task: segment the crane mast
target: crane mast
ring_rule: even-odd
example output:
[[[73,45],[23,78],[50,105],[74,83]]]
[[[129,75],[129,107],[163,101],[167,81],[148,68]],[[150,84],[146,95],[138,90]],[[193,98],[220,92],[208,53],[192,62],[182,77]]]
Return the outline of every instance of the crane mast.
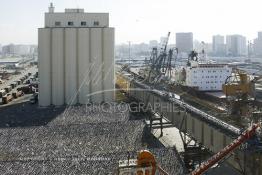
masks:
[[[171,52],[167,53],[167,48],[170,35],[170,32],[168,32],[168,34],[164,41],[163,40],[162,46],[160,50],[158,57],[156,51],[158,51],[154,47],[151,56],[151,64],[147,78],[146,78],[149,82],[154,83],[158,82],[161,77],[166,74],[167,70],[169,70],[168,66],[169,66],[168,62],[172,59],[173,51],[169,51]]]

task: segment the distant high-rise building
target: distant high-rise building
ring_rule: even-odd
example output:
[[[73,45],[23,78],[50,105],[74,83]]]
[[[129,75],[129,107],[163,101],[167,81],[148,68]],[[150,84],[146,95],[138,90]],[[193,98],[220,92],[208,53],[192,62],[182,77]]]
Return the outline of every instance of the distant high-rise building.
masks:
[[[194,40],[194,44],[193,42],[194,46],[193,49],[200,54],[204,54],[203,53],[208,55],[212,53],[212,46],[210,50],[210,43],[205,43],[207,42],[201,41],[201,42],[197,40]]]
[[[58,106],[66,104],[70,105],[79,104],[110,102],[114,101],[114,88],[115,84],[114,79],[114,28],[109,27],[109,13],[85,13],[83,9],[66,9],[64,13],[56,13],[52,4],[49,9],[49,13],[45,13],[45,27],[39,29],[38,49],[39,65],[39,106],[46,106],[53,105]]]
[[[166,41],[167,37],[163,37],[165,36],[161,37],[160,36],[160,40],[159,44],[164,43]]]
[[[0,54],[2,54],[2,45],[0,43]]]
[[[30,54],[37,54],[38,50],[38,47],[35,45],[31,45],[30,48]]]
[[[212,44],[213,55],[216,56],[224,56],[225,54],[225,47],[224,40],[224,36],[219,35],[215,35],[214,37],[213,35]]]
[[[4,55],[26,55],[31,54],[31,46],[29,45],[20,45],[8,44],[10,45],[6,45],[2,47],[2,51]]]
[[[247,54],[247,49],[246,38],[244,36],[238,35],[227,35],[226,38],[226,52],[228,56],[246,56]]]
[[[4,55],[14,55],[15,53],[15,45],[13,44],[8,44],[10,45],[6,45],[2,47],[2,51]]]
[[[204,51],[209,55],[211,55],[213,52],[213,47],[212,43],[205,43]]]
[[[31,46],[29,45],[15,45],[14,49],[14,53],[17,55],[25,55],[30,54]]]
[[[197,41],[199,40],[194,40],[193,43],[193,49],[197,52],[199,53],[199,51],[200,53],[203,48],[201,42]]]
[[[190,33],[176,33],[176,47],[178,48],[178,52],[181,53],[190,53],[193,49],[193,33],[189,32]]]
[[[158,41],[156,40],[153,40],[149,41],[149,46],[150,48],[157,47],[158,47]]]
[[[257,56],[262,56],[262,32],[258,32],[258,36],[254,41],[254,54]]]

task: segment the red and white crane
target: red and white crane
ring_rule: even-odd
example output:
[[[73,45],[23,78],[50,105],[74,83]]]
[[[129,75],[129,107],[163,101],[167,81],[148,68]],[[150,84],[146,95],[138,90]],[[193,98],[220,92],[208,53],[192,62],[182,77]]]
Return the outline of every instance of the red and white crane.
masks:
[[[156,170],[158,170],[159,174],[164,175],[168,175],[168,173],[160,167],[157,163],[153,154],[146,150],[142,150],[138,155],[138,157],[136,160],[120,161],[119,172],[118,174],[121,175],[133,174],[140,175],[154,175],[156,174]],[[260,126],[260,124],[254,124],[246,130],[236,139],[230,144],[214,155],[209,159],[205,162],[201,164],[198,168],[191,172],[191,175],[201,175],[205,172],[211,167],[222,160],[224,158],[231,153],[243,143],[248,140],[252,138],[256,133],[256,131]]]
[[[231,153],[243,143],[249,139],[256,134],[256,129],[257,129],[261,126],[258,124],[254,124],[246,130],[236,139],[230,144],[214,155],[209,159],[205,162],[200,165],[197,169],[192,172],[191,171],[191,175],[201,175],[211,167],[220,161],[224,158],[229,154]]]

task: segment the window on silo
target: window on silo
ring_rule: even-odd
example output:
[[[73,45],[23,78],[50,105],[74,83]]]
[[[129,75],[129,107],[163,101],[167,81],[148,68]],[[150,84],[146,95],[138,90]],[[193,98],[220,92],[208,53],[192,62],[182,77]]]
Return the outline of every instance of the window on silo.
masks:
[[[86,26],[88,24],[84,21],[82,21],[81,24],[81,26]]]
[[[99,26],[99,21],[94,21],[94,26]]]
[[[61,22],[60,21],[56,21],[55,24],[55,26],[61,26]]]
[[[73,26],[75,24],[71,21],[69,21],[68,24],[68,26]]]

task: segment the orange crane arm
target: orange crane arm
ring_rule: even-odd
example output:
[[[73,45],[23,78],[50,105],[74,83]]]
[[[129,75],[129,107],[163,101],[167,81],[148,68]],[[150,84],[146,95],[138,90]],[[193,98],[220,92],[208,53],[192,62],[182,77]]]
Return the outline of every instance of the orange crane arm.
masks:
[[[150,175],[154,175],[156,174],[156,170],[158,170],[160,174],[161,175],[169,175],[163,168],[158,165],[154,156],[152,153],[146,150],[142,150],[138,155],[138,157],[137,162],[138,166],[142,167],[145,166],[152,166],[152,173]],[[146,175],[148,175],[150,174],[146,173]]]
[[[236,139],[230,144],[224,148],[219,152],[217,153],[205,162],[201,164],[198,168],[191,173],[191,175],[200,175],[202,174],[215,164],[217,163],[226,156],[233,151],[243,143],[247,140],[251,138],[256,132],[256,130],[259,126],[259,124],[255,124],[253,125],[245,131]]]

